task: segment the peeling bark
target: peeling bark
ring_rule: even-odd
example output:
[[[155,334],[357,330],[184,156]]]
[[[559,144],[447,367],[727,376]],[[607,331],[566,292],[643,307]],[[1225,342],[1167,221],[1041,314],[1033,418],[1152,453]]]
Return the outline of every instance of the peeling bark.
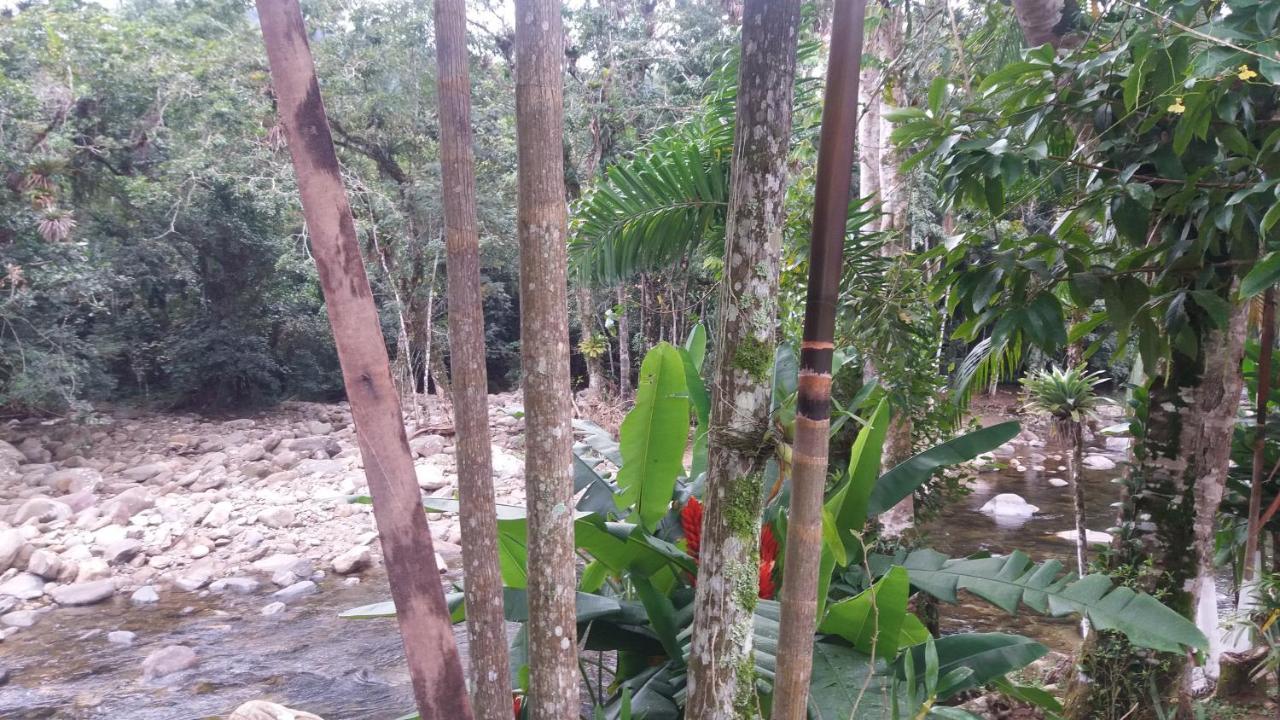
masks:
[[[764,462],[771,449],[769,430],[770,379],[777,323],[777,290],[782,234],[800,6],[799,0],[747,0],[744,6],[730,199],[726,225],[724,279],[721,287],[709,443],[709,456],[694,624],[689,663],[689,693],[685,716],[691,720],[716,720],[757,714],[752,653],[752,619],[758,588],[758,553]]]
[[[575,597],[575,563],[573,529],[573,486],[571,474],[571,427],[566,236],[567,211],[564,179],[562,62],[564,41],[560,3],[555,0],[517,0],[515,7],[516,98],[518,165],[518,232],[521,250],[520,278],[522,373],[526,429],[526,483],[529,567],[536,569],[529,578],[530,717],[534,720],[562,720],[579,716]]]

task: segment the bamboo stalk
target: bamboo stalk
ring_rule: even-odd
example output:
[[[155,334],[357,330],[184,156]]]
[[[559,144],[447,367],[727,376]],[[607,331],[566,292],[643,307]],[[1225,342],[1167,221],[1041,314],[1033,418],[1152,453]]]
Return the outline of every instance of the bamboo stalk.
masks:
[[[801,349],[791,507],[787,527],[786,557],[773,707],[773,720],[804,720],[806,712],[816,618],[822,538],[822,503],[828,460],[834,324],[850,190],[857,121],[857,98],[866,0],[836,0],[819,150],[805,320]]]
[[[433,544],[422,505],[385,344],[357,240],[351,209],[346,195],[307,40],[307,34],[298,0],[258,0],[257,5],[280,117],[286,133],[330,321],[340,361],[370,491],[416,702],[423,718],[471,719],[462,668],[435,560]]]

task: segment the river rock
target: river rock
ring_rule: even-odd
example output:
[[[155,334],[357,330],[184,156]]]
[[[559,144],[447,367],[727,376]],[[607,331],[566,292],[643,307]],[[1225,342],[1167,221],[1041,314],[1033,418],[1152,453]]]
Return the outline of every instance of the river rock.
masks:
[[[56,580],[64,567],[60,557],[51,551],[44,549],[34,550],[27,562],[26,568],[28,572],[37,575],[46,580]]]
[[[165,473],[169,472],[169,467],[163,463],[150,463],[129,468],[121,472],[121,476],[133,482],[141,483],[155,479]]]
[[[446,487],[448,484],[448,479],[445,475],[443,469],[436,465],[432,464],[423,464],[415,467],[415,471],[418,486],[424,490],[433,491]]]
[[[337,440],[330,436],[317,436],[313,437],[296,438],[287,442],[286,447],[304,457],[311,457],[317,454],[322,454],[326,457],[332,457],[338,455],[342,449]]]
[[[1068,486],[1070,484],[1067,480],[1060,478],[1054,477],[1048,478],[1048,482],[1051,486],[1059,488]]]
[[[110,564],[124,564],[130,562],[142,551],[143,545],[141,541],[134,539],[126,538],[117,542],[113,543],[104,550],[103,558]]]
[[[154,507],[155,500],[146,488],[140,486],[136,486],[123,491],[102,504],[102,514],[112,522],[121,524],[126,523],[135,515],[144,510]]]
[[[138,588],[132,595],[130,599],[133,604],[150,604],[158,602],[160,598],[155,588],[149,585]]]
[[[17,446],[19,451],[23,454],[28,463],[48,463],[52,458],[51,454],[43,445],[38,437],[34,436],[28,436]]]
[[[287,508],[281,507],[275,507],[260,511],[257,516],[257,522],[268,527],[278,529],[285,528],[293,525],[295,521],[295,517],[293,512]]]
[[[284,612],[287,608],[284,602],[276,601],[263,607],[260,612],[262,615],[267,616],[278,614]]]
[[[1094,454],[1090,454],[1085,457],[1083,463],[1086,468],[1094,470],[1110,470],[1116,468],[1116,463],[1109,458],[1102,455]]]
[[[20,525],[32,519],[38,522],[52,522],[60,520],[65,520],[71,517],[73,513],[72,509],[65,503],[48,498],[36,497],[29,499],[20,505],[14,517],[14,523]]]
[[[443,438],[438,435],[429,434],[417,437],[410,441],[410,447],[414,455],[420,458],[427,458],[439,453],[444,449],[445,443]]]
[[[44,593],[44,580],[38,576],[30,573],[20,573],[0,585],[0,595],[8,595],[23,601],[41,597]]]
[[[109,565],[105,560],[98,558],[87,558],[82,560],[78,563],[75,581],[79,583],[88,582],[108,578],[111,573]]]
[[[39,613],[31,610],[21,610],[7,613],[0,617],[0,624],[8,627],[19,628],[28,628],[34,626],[39,619]]]
[[[88,605],[98,603],[112,596],[116,590],[114,580],[105,579],[93,581],[60,586],[52,590],[52,597],[58,604],[71,606]]]
[[[195,651],[188,647],[179,645],[171,645],[154,651],[148,655],[142,664],[143,680],[154,680],[193,667],[199,662]]]
[[[213,573],[213,569],[210,565],[198,563],[194,563],[181,575],[174,579],[174,584],[185,591],[194,592],[202,588],[210,582]]]
[[[61,493],[68,494],[77,493],[86,489],[91,490],[97,487],[102,481],[102,476],[96,469],[83,468],[70,468],[59,470],[44,478],[43,484]]]
[[[1038,507],[1027,503],[1021,496],[1013,493],[1005,493],[995,496],[982,506],[981,512],[999,517],[1029,518],[1039,511]]]
[[[290,570],[295,567],[298,563],[302,562],[302,558],[294,554],[282,553],[278,553],[253,562],[252,565],[255,570],[265,573],[273,574],[281,570]]]
[[[239,706],[226,720],[323,720],[323,718],[308,712],[291,709],[284,706],[269,702],[254,700]]]
[[[21,552],[26,541],[19,530],[11,528],[0,531],[0,574],[14,565]]]
[[[1086,530],[1086,543],[1090,545],[1110,545],[1113,539],[1112,535],[1106,532],[1091,530]],[[1075,528],[1054,533],[1054,536],[1072,543],[1076,541],[1078,534]]]
[[[364,546],[356,546],[338,556],[333,561],[332,566],[335,573],[346,575],[362,571],[371,565],[372,560],[369,548]]]
[[[281,602],[288,603],[318,593],[318,587],[315,583],[309,580],[302,580],[273,593],[272,597]]]
[[[136,633],[129,631],[118,630],[107,633],[106,638],[109,643],[123,645],[131,645],[136,638]]]

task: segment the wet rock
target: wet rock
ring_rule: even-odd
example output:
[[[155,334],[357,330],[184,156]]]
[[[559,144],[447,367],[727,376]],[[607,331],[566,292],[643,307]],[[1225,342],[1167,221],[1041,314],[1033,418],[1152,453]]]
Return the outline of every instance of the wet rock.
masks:
[[[0,532],[0,574],[14,565],[26,542],[22,534],[16,529],[5,529]]]
[[[1059,488],[1068,486],[1070,484],[1067,480],[1060,478],[1054,477],[1048,478],[1048,482],[1051,486]]]
[[[265,616],[275,615],[284,612],[287,608],[284,602],[275,601],[263,607],[260,612]]]
[[[198,658],[194,650],[188,647],[179,645],[174,645],[158,649],[149,654],[142,664],[143,680],[154,680],[195,666],[198,662]]]
[[[44,580],[38,576],[30,573],[20,573],[0,585],[0,595],[7,595],[22,600],[28,600],[41,597],[44,593]]]
[[[14,611],[0,616],[0,623],[6,627],[23,628],[28,628],[34,626],[39,619],[39,614],[31,610],[22,610],[20,611]]]
[[[109,643],[123,645],[132,645],[137,636],[135,632],[118,630],[107,633],[106,638]]]
[[[1083,463],[1085,467],[1094,470],[1110,470],[1116,468],[1116,463],[1109,458],[1102,455],[1092,454],[1085,457]]]
[[[1106,532],[1091,530],[1086,529],[1086,543],[1090,545],[1110,545],[1113,539],[1112,535]],[[1075,528],[1054,533],[1054,536],[1072,543],[1076,541],[1078,534]]]
[[[60,605],[78,606],[94,604],[105,600],[113,595],[116,589],[114,580],[105,579],[95,581],[59,586],[52,591],[52,598]]]
[[[104,579],[110,576],[111,572],[109,565],[105,560],[97,558],[89,558],[81,560],[78,564],[75,581],[81,583]]]
[[[260,572],[272,574],[281,570],[287,570],[292,568],[298,563],[303,561],[298,555],[283,553],[279,553],[261,559],[252,563],[253,568]]]
[[[291,709],[274,703],[263,701],[251,701],[240,706],[229,716],[227,720],[323,720],[323,718],[307,712]]]
[[[288,603],[318,593],[318,586],[313,582],[309,580],[302,580],[273,593],[272,597],[281,602]]]
[[[157,592],[153,586],[144,586],[135,590],[130,599],[133,604],[150,604],[158,602],[160,598]]]
[[[369,548],[364,546],[360,546],[351,548],[334,559],[332,565],[334,572],[344,575],[360,572],[368,568],[372,562],[371,554]]]
[[[212,577],[213,571],[211,566],[195,563],[188,568],[186,572],[179,576],[174,580],[174,584],[180,588],[188,592],[194,592],[202,588],[209,583]]]
[[[1038,512],[1039,508],[1026,502],[1021,496],[1013,493],[1002,493],[991,499],[981,507],[981,512],[999,517],[1028,518]]]
[[[210,589],[216,592],[227,591],[237,594],[246,595],[256,592],[260,586],[260,582],[254,578],[244,577],[232,577],[218,580],[210,584]]]

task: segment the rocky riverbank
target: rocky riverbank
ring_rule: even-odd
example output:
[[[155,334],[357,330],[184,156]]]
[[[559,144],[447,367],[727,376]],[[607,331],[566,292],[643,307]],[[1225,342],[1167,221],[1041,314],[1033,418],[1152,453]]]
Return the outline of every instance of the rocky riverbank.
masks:
[[[277,614],[319,592],[361,582],[360,576],[381,563],[371,507],[348,499],[368,492],[348,407],[290,401],[265,413],[225,419],[121,410],[98,414],[88,421],[12,421],[0,427],[0,641],[27,630],[59,607],[93,605],[120,595],[141,606],[169,596],[255,598],[262,614]],[[489,398],[498,502],[523,505],[522,423],[517,416],[518,396],[498,395]],[[451,429],[409,425],[419,484],[429,496],[453,497],[457,487]],[[455,575],[460,564],[458,520],[452,513],[431,513],[431,525],[442,569]],[[168,650],[141,669],[149,677],[158,677],[194,662],[183,650]],[[112,641],[130,642],[126,632]]]

